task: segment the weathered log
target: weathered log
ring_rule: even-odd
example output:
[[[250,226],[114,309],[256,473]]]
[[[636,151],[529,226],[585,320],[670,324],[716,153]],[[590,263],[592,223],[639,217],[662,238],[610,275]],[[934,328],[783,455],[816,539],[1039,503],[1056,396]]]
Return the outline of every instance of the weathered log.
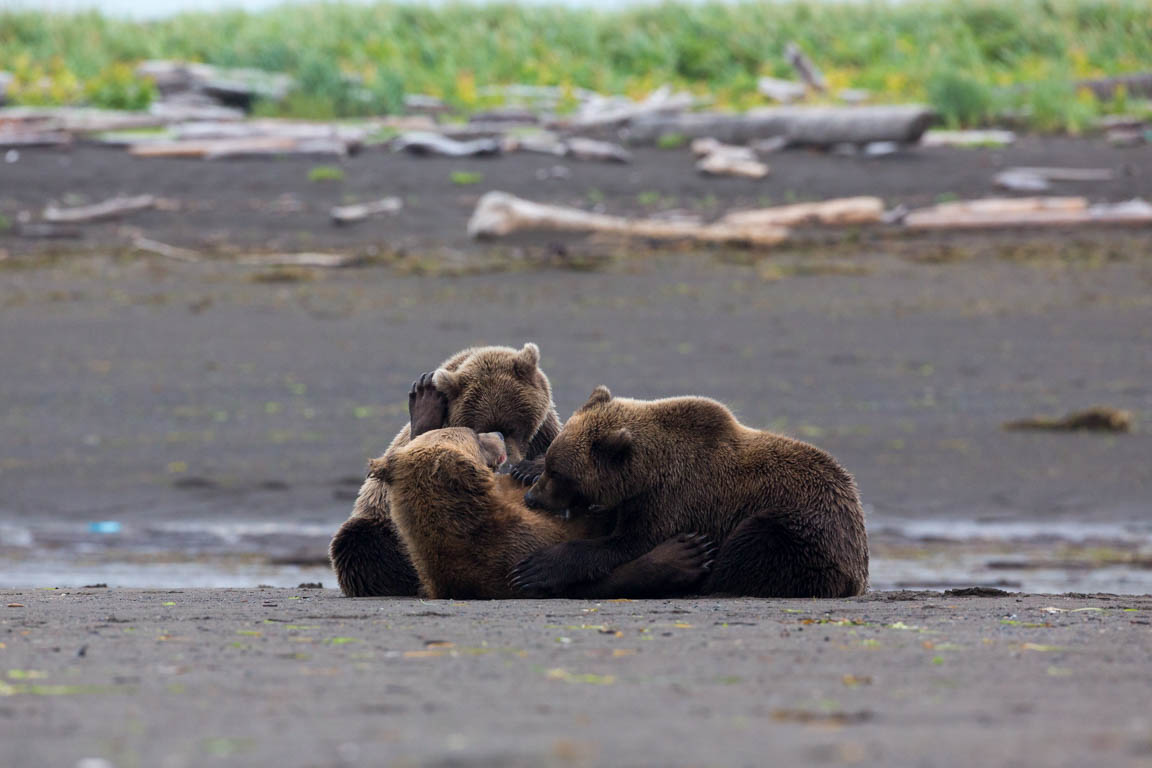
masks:
[[[761,179],[767,176],[770,170],[768,165],[757,160],[750,149],[743,152],[733,152],[721,150],[707,155],[700,159],[696,165],[696,169],[705,175],[724,176],[731,176],[743,178]]]
[[[961,147],[1002,146],[1014,143],[1016,139],[1016,133],[1006,130],[928,130],[921,138],[921,144],[926,147]]]
[[[696,113],[667,116],[652,115],[640,117],[633,121],[628,130],[628,141],[641,144],[655,144],[662,136],[672,134],[693,138],[711,137],[728,144],[746,144],[754,140],[779,136],[785,137],[790,143],[828,146],[843,143],[865,144],[876,141],[895,141],[909,143],[918,141],[935,117],[931,109],[921,105],[896,106],[826,107],[791,106],[754,109],[744,114]]]
[[[669,86],[662,86],[640,101],[636,102],[618,97],[606,97],[598,96],[587,101],[573,118],[555,120],[558,126],[578,131],[585,131],[624,125],[645,117],[672,114],[677,114],[696,105],[697,98],[688,92],[673,92]]]
[[[194,251],[156,241],[139,235],[133,241],[133,247],[138,250],[159,255],[165,258],[186,263],[194,263],[202,260],[200,254]]]
[[[0,106],[2,106],[6,103],[8,90],[15,77],[12,73],[5,71],[0,71]]]
[[[941,203],[914,213],[934,212],[945,215],[1028,213],[1038,211],[1082,211],[1088,208],[1087,198],[1075,196],[1039,197],[1013,198],[993,197]]]
[[[66,147],[72,143],[72,134],[61,131],[10,131],[0,130],[0,149],[50,147]]]
[[[1101,182],[1113,180],[1115,174],[1111,169],[1101,168],[1032,167],[1014,167],[1005,170],[1019,173],[1035,175],[1050,181],[1087,182]]]
[[[803,84],[771,77],[761,77],[757,83],[757,89],[759,93],[775,101],[785,104],[789,104],[803,99],[807,91]]]
[[[157,200],[151,194],[132,197],[115,197],[96,204],[70,208],[59,208],[52,202],[44,209],[42,217],[45,221],[55,223],[76,223],[96,221],[114,218],[155,207]]]
[[[335,224],[347,224],[357,222],[382,213],[394,213],[402,210],[403,202],[399,197],[391,196],[372,202],[360,204],[333,207],[330,212],[330,216]]]
[[[262,254],[242,256],[237,259],[236,263],[246,266],[263,267],[302,267],[335,268],[347,267],[355,264],[358,260],[355,256],[343,254],[313,253],[295,253],[293,254]]]
[[[821,92],[827,92],[827,82],[822,73],[798,45],[793,41],[787,45],[785,54],[787,59],[797,73],[809,88]]]
[[[633,155],[626,149],[618,144],[579,137],[572,137],[564,141],[566,148],[566,154],[579,159],[595,160],[618,163],[630,163]]]
[[[813,223],[832,226],[879,223],[884,217],[884,203],[879,197],[851,197],[817,202],[797,204],[730,213],[722,218],[720,222],[736,227],[752,227],[767,226],[790,227]]]
[[[1062,227],[1088,225],[1129,225],[1138,226],[1152,224],[1152,205],[1142,200],[1133,200],[1122,203],[1081,206],[1082,198],[1054,198],[1052,204],[1043,204],[1042,198],[1025,201],[1030,205],[1012,206],[1007,203],[1020,201],[985,201],[979,206],[945,208],[937,207],[910,212],[903,222],[908,229],[919,230],[1018,228],[1027,227]]]
[[[457,141],[435,133],[427,132],[409,132],[394,139],[393,146],[394,151],[403,151],[416,155],[440,155],[453,157],[490,156],[499,154],[502,148],[501,142],[495,139],[477,139],[469,141]]]
[[[48,130],[81,133],[156,128],[163,127],[166,123],[165,119],[148,113],[75,107],[0,107],[0,124],[18,123],[23,124],[35,123],[37,130]]]
[[[271,137],[250,137],[250,138],[179,141],[147,142],[131,147],[130,154],[141,157],[183,157],[190,158],[221,157],[246,153],[291,152],[296,146],[297,142],[291,138]]]
[[[501,192],[493,191],[484,195],[479,202],[468,225],[469,235],[474,238],[495,238],[518,232],[556,231],[578,233],[602,233],[659,240],[692,240],[697,242],[765,246],[775,245],[788,238],[788,230],[776,227],[734,227],[730,225],[648,219],[634,219],[588,212],[573,208],[535,203]]]

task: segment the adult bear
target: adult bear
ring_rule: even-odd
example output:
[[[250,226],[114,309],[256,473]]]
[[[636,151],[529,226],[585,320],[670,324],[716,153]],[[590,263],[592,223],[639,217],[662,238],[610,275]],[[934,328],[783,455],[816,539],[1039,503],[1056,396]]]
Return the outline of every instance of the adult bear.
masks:
[[[771,597],[842,597],[862,594],[867,588],[868,552],[863,513],[854,480],[829,454],[804,442],[743,426],[724,405],[703,397],[682,397],[651,401],[614,398],[606,387],[598,387],[584,406],[567,423],[547,451],[543,472],[524,498],[529,507],[577,515],[605,506],[617,514],[617,528],[606,537],[558,544],[527,557],[511,574],[511,584],[529,594],[551,595],[597,579],[679,531],[696,531],[721,544],[711,573],[702,588],[704,592]]]
[[[431,384],[443,397],[436,401],[437,413],[428,412],[422,424],[410,420],[390,444],[384,458],[408,444],[413,437],[441,425],[470,428],[478,432],[502,432],[507,451],[512,460],[528,466],[542,455],[560,428],[548,378],[539,367],[539,348],[528,342],[520,350],[498,346],[467,348],[449,358],[434,373],[424,374],[408,394],[411,402],[418,390]],[[343,594],[352,597],[417,595],[418,576],[390,518],[388,493],[384,483],[370,472],[361,488],[351,516],[343,523],[330,544],[329,555]]]
[[[498,432],[479,434],[469,428],[440,428],[442,407],[436,402],[444,397],[427,382],[419,387],[410,405],[412,423],[434,427],[371,464],[370,475],[387,485],[392,521],[413,562],[420,581],[420,595],[435,599],[497,599],[521,596],[509,585],[507,575],[514,565],[536,550],[567,540],[602,535],[613,529],[611,512],[568,520],[529,509],[524,502],[524,488],[515,478],[492,471],[506,461],[505,438]],[[671,596],[692,591],[704,577],[711,547],[704,536],[680,535],[611,570],[604,578],[574,585],[561,596],[594,598]]]

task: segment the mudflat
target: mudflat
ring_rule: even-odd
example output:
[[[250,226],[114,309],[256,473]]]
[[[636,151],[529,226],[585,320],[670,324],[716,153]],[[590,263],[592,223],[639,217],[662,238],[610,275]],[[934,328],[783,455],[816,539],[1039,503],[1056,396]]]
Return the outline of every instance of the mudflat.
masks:
[[[467,603],[410,599],[346,599],[329,589],[132,590],[98,589],[0,591],[0,740],[4,766],[403,765],[479,766],[536,765],[752,766],[772,764],[1138,766],[1152,758],[1152,718],[1145,704],[1152,681],[1152,598],[1100,595],[963,597],[935,592],[881,592],[849,600],[508,601]]]

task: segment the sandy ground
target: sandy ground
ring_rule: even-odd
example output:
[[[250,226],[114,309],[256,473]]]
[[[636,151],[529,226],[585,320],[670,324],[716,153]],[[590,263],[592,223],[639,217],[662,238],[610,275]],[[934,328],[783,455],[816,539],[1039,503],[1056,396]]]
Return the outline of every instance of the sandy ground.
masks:
[[[531,601],[459,603],[409,600],[348,600],[329,590],[83,590],[0,591],[0,739],[5,767],[81,766],[83,758],[99,758],[118,768],[137,766],[551,765],[740,766],[819,764],[947,766],[1138,766],[1152,760],[1152,720],[1146,705],[1152,674],[1152,598],[1012,595],[977,599],[905,591],[841,601],[704,600],[631,602]]]

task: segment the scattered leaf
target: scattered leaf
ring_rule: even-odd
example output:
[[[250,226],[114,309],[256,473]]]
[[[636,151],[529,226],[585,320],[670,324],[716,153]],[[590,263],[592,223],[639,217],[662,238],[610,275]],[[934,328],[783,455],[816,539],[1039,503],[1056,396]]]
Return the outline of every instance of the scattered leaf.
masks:
[[[864,685],[871,685],[873,681],[872,676],[860,676],[849,674],[842,675],[842,684],[848,687],[856,687]]]

